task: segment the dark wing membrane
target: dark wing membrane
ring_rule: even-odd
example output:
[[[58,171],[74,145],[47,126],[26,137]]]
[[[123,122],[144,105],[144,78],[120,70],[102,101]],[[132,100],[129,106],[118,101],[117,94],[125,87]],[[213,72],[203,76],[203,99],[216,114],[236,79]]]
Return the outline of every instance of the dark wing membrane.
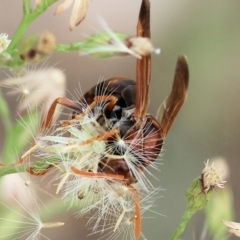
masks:
[[[175,72],[174,80],[171,93],[164,101],[159,108],[156,117],[160,124],[163,132],[163,136],[166,136],[173,122],[179,111],[187,96],[188,85],[189,79],[189,73],[187,60],[185,56],[180,56],[178,59],[176,67]]]

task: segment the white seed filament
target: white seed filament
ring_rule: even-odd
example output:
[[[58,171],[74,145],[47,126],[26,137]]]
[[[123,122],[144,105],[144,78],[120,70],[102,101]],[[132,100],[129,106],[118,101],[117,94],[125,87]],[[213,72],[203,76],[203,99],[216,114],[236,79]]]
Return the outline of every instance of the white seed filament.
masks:
[[[106,154],[105,156],[112,159],[121,159],[125,158],[125,155],[118,155]]]
[[[119,226],[126,212],[124,209],[123,211],[119,217],[117,221],[113,231],[115,232]]]
[[[42,228],[51,228],[63,226],[65,224],[62,222],[49,222],[47,223],[42,223]]]
[[[36,150],[40,147],[38,146],[40,145],[36,144],[34,146],[24,153],[21,157],[21,159],[24,159],[30,155]]]
[[[67,173],[62,177],[61,181],[60,181],[56,191],[56,194],[60,193],[59,192],[62,188],[62,187],[68,178],[70,174],[69,172],[65,172]]]

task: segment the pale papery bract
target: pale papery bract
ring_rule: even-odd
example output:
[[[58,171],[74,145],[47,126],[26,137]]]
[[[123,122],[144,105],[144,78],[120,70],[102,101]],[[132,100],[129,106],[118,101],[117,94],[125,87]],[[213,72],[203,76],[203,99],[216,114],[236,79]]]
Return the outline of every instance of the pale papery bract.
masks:
[[[80,24],[81,22],[85,17],[87,9],[88,6],[91,1],[92,0],[64,0],[58,7],[55,12],[55,15],[63,12],[67,9],[73,4],[72,12],[71,15],[69,23],[69,26],[70,30],[73,30],[76,26]]]
[[[240,223],[230,221],[224,220],[222,220],[223,224],[230,228],[229,231],[229,232],[234,234],[239,237],[240,237]]]

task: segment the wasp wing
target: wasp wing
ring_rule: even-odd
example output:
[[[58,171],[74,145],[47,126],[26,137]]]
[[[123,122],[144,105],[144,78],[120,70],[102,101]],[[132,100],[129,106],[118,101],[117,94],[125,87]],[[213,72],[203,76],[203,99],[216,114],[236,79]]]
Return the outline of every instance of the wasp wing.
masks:
[[[142,58],[141,59],[137,59],[136,76],[136,101],[134,113],[134,118],[137,123],[138,120],[142,121],[146,115],[149,99],[149,87],[151,75],[151,56],[149,55],[147,56],[142,56]],[[142,0],[142,2],[139,15],[137,27],[137,36],[140,37],[150,38],[150,4],[149,0]]]
[[[160,124],[163,132],[163,134],[164,138],[167,134],[173,122],[179,111],[187,96],[188,85],[189,79],[189,73],[187,60],[185,56],[180,56],[178,59],[176,67],[175,72],[174,80],[171,93],[163,102],[159,108],[157,112],[157,116],[156,117]]]

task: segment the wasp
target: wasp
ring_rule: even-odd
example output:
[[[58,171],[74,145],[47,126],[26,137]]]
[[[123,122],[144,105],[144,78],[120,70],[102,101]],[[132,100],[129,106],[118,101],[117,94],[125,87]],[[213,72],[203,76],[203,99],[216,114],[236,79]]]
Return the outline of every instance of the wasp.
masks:
[[[73,110],[72,119],[64,123],[66,126],[75,122],[91,111],[99,111],[95,121],[104,132],[93,138],[86,141],[81,144],[87,144],[96,140],[104,140],[112,150],[111,154],[106,155],[99,161],[95,172],[91,171],[86,172],[74,166],[70,169],[75,173],[87,177],[92,177],[111,178],[122,182],[134,194],[135,200],[135,237],[139,239],[141,232],[141,221],[138,192],[132,185],[139,181],[138,172],[142,172],[158,157],[162,150],[163,140],[166,136],[172,124],[187,96],[189,74],[187,61],[185,56],[180,56],[177,61],[172,89],[170,94],[164,101],[159,108],[156,117],[147,113],[147,109],[149,101],[149,88],[151,76],[151,56],[149,55],[137,60],[136,67],[136,81],[122,77],[116,77],[100,82],[85,93],[78,103],[65,98],[59,98],[55,100],[50,108],[46,118],[42,125],[42,128],[49,128],[51,125],[56,106],[60,104]],[[137,36],[150,38],[150,5],[149,0],[142,0],[137,27]],[[127,150],[132,157],[129,163],[124,156]],[[33,170],[30,167],[30,173],[35,174]]]

